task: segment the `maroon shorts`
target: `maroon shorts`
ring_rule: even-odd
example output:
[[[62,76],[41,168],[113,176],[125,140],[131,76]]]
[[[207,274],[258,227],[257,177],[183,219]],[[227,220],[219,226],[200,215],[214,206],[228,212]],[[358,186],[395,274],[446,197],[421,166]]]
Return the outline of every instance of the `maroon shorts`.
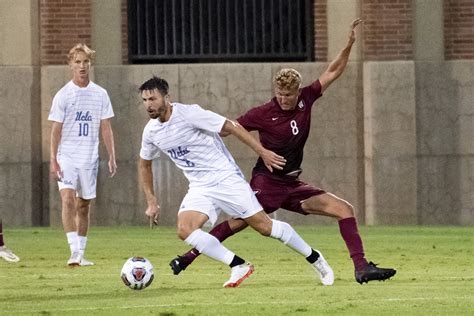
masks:
[[[266,213],[271,213],[280,208],[306,215],[309,214],[301,208],[301,201],[309,198],[313,196],[326,193],[325,191],[319,188],[315,187],[300,180],[296,177],[288,176],[277,176],[269,173],[259,172],[258,171],[253,173],[250,185],[255,193],[258,200]]]

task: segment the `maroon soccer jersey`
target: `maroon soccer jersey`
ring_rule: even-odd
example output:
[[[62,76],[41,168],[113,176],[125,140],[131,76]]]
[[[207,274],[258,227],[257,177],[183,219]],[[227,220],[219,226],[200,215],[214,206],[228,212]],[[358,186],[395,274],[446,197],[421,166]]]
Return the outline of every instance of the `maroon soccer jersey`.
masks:
[[[287,160],[286,164],[282,170],[274,169],[274,174],[281,175],[294,171],[300,168],[303,157],[303,149],[309,134],[311,119],[311,112],[313,103],[321,96],[321,85],[318,79],[310,85],[303,87],[299,96],[296,108],[292,110],[282,110],[276,98],[275,97],[263,105],[253,108],[237,119],[242,126],[249,131],[256,130],[259,132],[260,142],[266,148],[282,156]],[[263,171],[267,170],[261,158],[259,158],[254,170]]]

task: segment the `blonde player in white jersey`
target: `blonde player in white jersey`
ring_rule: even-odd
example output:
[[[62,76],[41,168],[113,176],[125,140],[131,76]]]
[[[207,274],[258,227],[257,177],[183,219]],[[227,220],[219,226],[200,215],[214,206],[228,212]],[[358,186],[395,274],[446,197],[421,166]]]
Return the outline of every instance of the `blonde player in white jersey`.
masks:
[[[231,278],[224,283],[224,287],[236,287],[253,272],[254,267],[221,244],[217,238],[200,229],[208,221],[214,224],[221,210],[235,218],[241,218],[262,235],[276,238],[305,257],[315,269],[324,285],[331,285],[334,280],[333,271],[320,253],[309,246],[287,223],[271,219],[262,209],[249,185],[245,180],[239,168],[221,140],[219,133],[232,134],[259,154],[271,172],[275,168],[280,170],[285,163],[284,158],[264,148],[243,128],[237,123],[229,120],[213,112],[204,110],[198,104],[186,105],[178,103],[170,103],[168,84],[164,79],[154,77],[141,85],[139,90],[148,114],[151,119],[144,129],[139,164],[141,185],[145,193],[148,206],[145,213],[152,219],[157,220],[159,213],[159,204],[154,192],[153,183],[152,160],[157,157],[160,151],[168,155],[178,168],[182,169],[189,182],[189,189],[181,204],[178,214],[177,229],[179,238],[209,257],[226,264],[231,267]]]
[[[110,120],[114,115],[111,103],[106,90],[91,81],[89,77],[93,57],[95,52],[85,45],[80,43],[75,45],[68,53],[68,63],[72,73],[72,79],[55,94],[48,120],[52,121],[50,155],[50,177],[58,182],[62,204],[62,222],[70,248],[71,254],[67,264],[71,266],[89,266],[94,264],[84,258],[84,252],[86,247],[89,224],[90,202],[96,197],[96,185],[99,155],[98,153],[99,133],[101,133],[109,156],[108,166],[111,177],[115,175],[117,169],[115,157],[114,140]]]

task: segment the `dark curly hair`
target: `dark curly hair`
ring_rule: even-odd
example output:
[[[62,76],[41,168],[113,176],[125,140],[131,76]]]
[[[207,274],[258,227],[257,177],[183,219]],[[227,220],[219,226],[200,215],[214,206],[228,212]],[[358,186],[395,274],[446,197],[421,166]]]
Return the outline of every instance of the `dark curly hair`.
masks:
[[[166,80],[156,76],[153,76],[152,78],[144,82],[138,89],[140,93],[146,90],[147,91],[158,90],[163,96],[167,95],[169,90],[169,86]]]

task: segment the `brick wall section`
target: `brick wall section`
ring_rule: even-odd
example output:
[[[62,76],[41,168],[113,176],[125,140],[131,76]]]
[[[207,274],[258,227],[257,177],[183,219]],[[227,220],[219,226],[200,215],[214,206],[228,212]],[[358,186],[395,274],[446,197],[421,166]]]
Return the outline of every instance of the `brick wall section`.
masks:
[[[64,64],[67,62],[66,57],[67,53],[72,46],[78,42],[82,42],[91,45],[91,4],[90,0],[40,0],[40,33],[41,40],[40,44],[41,54],[41,65]]]
[[[371,61],[398,60],[409,60],[413,58],[412,39],[412,24],[413,16],[412,5],[412,0],[362,0],[362,17],[364,21],[364,39],[363,43],[364,51],[364,60]]]
[[[128,23],[127,4],[127,0],[122,0],[121,4],[122,20],[121,26],[122,36],[122,62],[123,64],[127,64],[129,63],[128,58]]]
[[[445,60],[462,59],[474,59],[474,0],[444,0],[444,34],[445,56]]]
[[[328,45],[327,22],[327,0],[314,0],[314,30],[315,38],[314,55],[316,61],[326,62],[328,53]]]

